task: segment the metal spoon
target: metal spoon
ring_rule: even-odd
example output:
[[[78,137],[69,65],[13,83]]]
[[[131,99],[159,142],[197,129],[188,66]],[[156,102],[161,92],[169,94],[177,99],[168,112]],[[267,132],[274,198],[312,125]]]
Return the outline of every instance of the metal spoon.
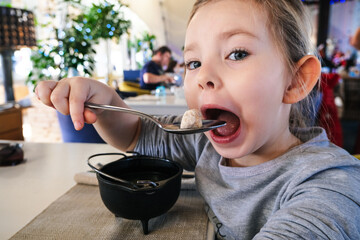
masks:
[[[181,134],[189,134],[205,132],[216,128],[221,127],[226,125],[226,122],[217,120],[202,120],[202,127],[198,128],[180,128],[180,122],[176,123],[164,123],[159,121],[159,120],[152,116],[142,112],[136,110],[120,107],[115,106],[98,104],[87,102],[85,102],[84,105],[89,108],[116,111],[128,113],[137,115],[141,117],[146,118],[150,120],[155,123],[158,127],[165,131],[170,133]]]

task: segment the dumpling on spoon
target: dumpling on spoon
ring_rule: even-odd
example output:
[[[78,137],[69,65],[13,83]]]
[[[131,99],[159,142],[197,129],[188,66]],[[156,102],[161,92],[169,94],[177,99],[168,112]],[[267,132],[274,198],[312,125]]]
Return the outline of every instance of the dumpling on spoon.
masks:
[[[185,112],[182,118],[180,128],[184,129],[193,128],[198,128],[202,127],[202,119],[200,111],[196,109],[190,109]]]

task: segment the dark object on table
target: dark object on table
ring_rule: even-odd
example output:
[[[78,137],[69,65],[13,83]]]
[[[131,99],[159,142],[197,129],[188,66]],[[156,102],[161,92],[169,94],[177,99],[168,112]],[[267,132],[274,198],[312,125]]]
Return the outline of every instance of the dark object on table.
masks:
[[[14,166],[24,161],[24,156],[23,151],[20,145],[21,144],[11,143],[0,143],[0,166]]]
[[[181,186],[182,167],[177,163],[170,160],[136,154],[132,156],[127,156],[120,153],[111,153],[107,154],[98,154],[90,156],[88,160],[89,166],[93,168],[97,173],[101,198],[107,208],[118,217],[136,220],[141,220],[144,234],[148,234],[148,223],[149,219],[159,216],[165,213],[174,205],[178,198]],[[102,166],[100,170],[91,165],[89,161],[94,157],[107,156],[110,155],[120,155],[123,157],[108,164]],[[111,178],[103,175],[111,175]],[[119,179],[114,181],[113,177]]]

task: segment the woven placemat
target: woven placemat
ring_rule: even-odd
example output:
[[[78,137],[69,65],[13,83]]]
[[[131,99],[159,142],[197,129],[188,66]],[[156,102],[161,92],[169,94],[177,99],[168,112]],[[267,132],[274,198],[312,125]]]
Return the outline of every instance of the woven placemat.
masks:
[[[140,221],[117,218],[105,207],[101,199],[98,187],[89,185],[77,184],[65,194],[54,202],[22,229],[14,235],[11,239],[34,239],[38,240],[47,239],[122,239],[127,240],[148,239],[152,240],[167,239],[178,240],[193,239],[207,239],[208,218],[204,210],[203,201],[197,191],[193,190],[182,190],[176,204],[166,213],[158,217],[149,220],[149,235],[143,235]]]

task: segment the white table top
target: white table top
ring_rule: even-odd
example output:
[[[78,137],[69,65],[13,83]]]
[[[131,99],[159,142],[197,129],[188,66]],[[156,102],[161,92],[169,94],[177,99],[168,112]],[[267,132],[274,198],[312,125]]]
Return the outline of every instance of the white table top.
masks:
[[[174,97],[176,95],[168,95],[165,97],[157,97],[153,95],[141,95],[125,99],[126,104],[130,107],[136,110],[144,112],[151,115],[181,115],[188,109],[185,98]]]
[[[120,152],[109,145],[103,144],[65,143],[36,143],[24,142],[23,145],[24,154],[27,161],[16,166],[6,167],[0,167],[0,239],[8,239],[23,227],[46,208],[54,201],[76,184],[74,180],[74,175],[79,172],[85,171],[90,169],[87,165],[87,158],[93,154],[105,152]]]

